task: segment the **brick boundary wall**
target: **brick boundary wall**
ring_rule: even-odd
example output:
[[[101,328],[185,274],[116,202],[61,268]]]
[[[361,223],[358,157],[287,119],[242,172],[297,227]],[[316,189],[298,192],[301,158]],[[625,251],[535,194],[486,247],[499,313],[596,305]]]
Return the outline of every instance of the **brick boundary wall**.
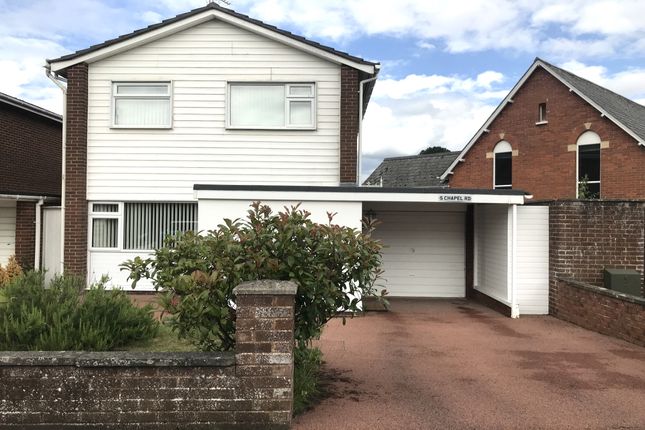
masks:
[[[88,211],[86,195],[87,169],[87,148],[88,82],[88,64],[81,63],[68,68],[67,103],[66,122],[67,120],[66,139],[65,218],[64,238],[65,244],[64,256],[65,270],[83,278],[87,275]]]
[[[359,112],[359,71],[343,64],[341,67],[341,89],[340,112],[340,180],[341,184],[357,184],[357,164]]]
[[[645,296],[645,287],[642,282],[645,269],[645,201],[601,201],[555,201],[541,204],[549,204],[549,236],[550,307],[556,305],[557,297],[553,290],[556,277],[565,277],[599,286],[603,285],[603,268],[633,269],[640,272],[642,292]]]
[[[235,352],[213,353],[51,352],[0,352],[0,429],[35,429],[62,430],[83,428],[120,429],[288,429],[291,423],[293,395],[294,298],[298,286],[291,282],[257,281],[243,284],[235,288],[237,307],[237,343]]]
[[[550,313],[557,318],[576,324],[584,328],[625,340],[645,347],[645,299],[627,295],[586,283],[564,278],[555,278],[553,286],[553,292],[557,297],[557,301],[550,309]]]
[[[27,269],[34,268],[35,260],[35,233],[36,211],[36,203],[27,201],[17,201],[16,206],[15,241],[15,255],[17,260],[23,269]]]

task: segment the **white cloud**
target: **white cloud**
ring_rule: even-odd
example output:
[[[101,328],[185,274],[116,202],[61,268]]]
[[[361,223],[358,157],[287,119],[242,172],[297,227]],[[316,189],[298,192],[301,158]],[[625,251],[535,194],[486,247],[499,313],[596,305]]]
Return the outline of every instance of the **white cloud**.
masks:
[[[645,98],[645,68],[632,68],[611,74],[605,66],[589,65],[576,61],[570,61],[561,64],[561,67],[573,73],[624,96],[637,101],[641,99]]]

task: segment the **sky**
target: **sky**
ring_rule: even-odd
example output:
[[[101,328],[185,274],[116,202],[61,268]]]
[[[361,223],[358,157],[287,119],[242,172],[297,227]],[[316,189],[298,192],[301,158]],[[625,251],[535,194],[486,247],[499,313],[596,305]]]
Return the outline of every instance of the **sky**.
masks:
[[[409,0],[387,1],[360,0],[231,0],[230,8],[319,42],[381,64],[382,68],[364,122],[362,177],[368,175],[384,157],[412,155],[429,146],[442,146],[452,150],[461,150],[535,59],[539,57],[645,105],[645,1],[641,0],[443,0]],[[207,4],[207,0],[76,0],[70,2],[55,0],[0,0],[0,91],[60,113],[62,109],[62,92],[44,76],[45,58],[55,58]]]

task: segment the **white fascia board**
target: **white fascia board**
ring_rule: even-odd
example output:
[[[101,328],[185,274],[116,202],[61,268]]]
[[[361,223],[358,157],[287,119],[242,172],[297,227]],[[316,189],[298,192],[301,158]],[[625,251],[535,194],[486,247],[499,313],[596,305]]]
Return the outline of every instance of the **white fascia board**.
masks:
[[[535,61],[532,66],[528,69],[522,77],[511,90],[508,94],[493,112],[482,126],[472,138],[457,157],[440,177],[442,181],[446,179],[448,175],[452,174],[455,167],[460,160],[464,159],[465,155],[477,141],[481,136],[484,133],[490,132],[489,127],[490,125],[496,118],[507,104],[512,103],[512,99],[515,94],[521,87],[529,77],[540,64],[538,61]]]
[[[143,45],[208,21],[212,19],[217,19],[235,26],[252,32],[332,62],[342,64],[374,75],[378,69],[373,65],[361,64],[307,44],[249,22],[216,10],[208,10],[198,14],[178,21],[123,41],[69,60],[50,63],[51,71],[55,72],[63,70],[75,64],[84,62],[92,63],[139,46]]]
[[[194,195],[197,200],[233,200],[256,201],[314,201],[359,202],[400,202],[413,203],[478,204],[524,204],[524,196],[520,195],[470,194],[453,194],[448,191],[444,193],[401,193],[327,192],[278,191],[228,190],[195,190]]]

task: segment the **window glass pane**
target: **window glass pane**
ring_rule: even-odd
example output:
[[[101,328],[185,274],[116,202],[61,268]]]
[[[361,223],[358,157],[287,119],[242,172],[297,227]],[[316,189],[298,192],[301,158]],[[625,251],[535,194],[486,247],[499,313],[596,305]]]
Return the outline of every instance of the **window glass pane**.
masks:
[[[124,208],[124,249],[131,249],[150,250],[160,248],[163,244],[164,239],[169,235],[174,235],[180,232],[193,231],[197,230],[197,204],[191,203],[125,203]]]
[[[170,126],[170,100],[166,99],[115,99],[115,125],[126,126]]]
[[[231,85],[230,90],[230,125],[238,127],[280,127],[285,126],[285,97],[283,85]]]
[[[118,219],[106,219],[94,218],[92,221],[92,247],[99,248],[118,248]]]
[[[312,116],[312,102],[308,101],[289,101],[289,125],[313,125]]]
[[[512,152],[507,152],[503,153],[495,153],[495,187],[497,188],[503,186],[510,186],[512,183]]]
[[[583,145],[578,147],[579,155],[579,173],[578,177],[579,181],[585,179],[585,175],[587,181],[600,181],[600,144],[593,144],[591,145]]]
[[[588,183],[587,186],[590,195],[588,197],[593,199],[597,199],[600,198],[600,183]]]
[[[94,203],[92,207],[92,211],[96,213],[117,213],[118,211],[118,204],[98,204]]]
[[[292,96],[309,96],[309,97],[313,95],[313,90],[312,86],[306,85],[308,86],[299,86],[291,85],[289,88],[289,95]]]
[[[117,84],[117,89],[116,93],[119,95],[160,95],[164,96],[169,94],[169,85],[165,84],[155,85],[121,85]]]

